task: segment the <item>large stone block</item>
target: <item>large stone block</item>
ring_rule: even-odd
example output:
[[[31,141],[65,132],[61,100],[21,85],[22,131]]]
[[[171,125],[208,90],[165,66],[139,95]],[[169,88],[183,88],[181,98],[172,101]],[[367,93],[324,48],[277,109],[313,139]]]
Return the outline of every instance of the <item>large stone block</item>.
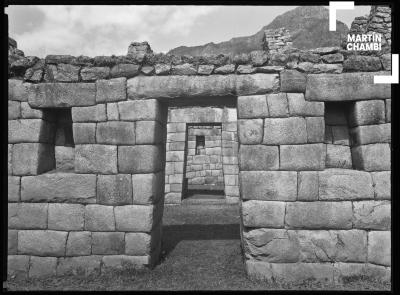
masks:
[[[54,230],[63,230],[67,231],[74,230],[83,230],[84,226],[84,206],[80,204],[49,204],[48,213],[48,228]]]
[[[241,171],[268,170],[279,170],[279,150],[277,146],[251,145],[241,145],[239,151],[239,162]]]
[[[32,279],[37,278],[46,278],[57,275],[56,274],[57,258],[55,257],[45,257],[31,256],[30,260],[29,277],[30,278]]]
[[[183,108],[177,108],[169,110],[169,115],[168,122],[203,123],[209,123],[222,122],[223,113],[223,109],[219,107],[187,107]]]
[[[84,276],[88,276],[93,274],[96,275],[100,275],[101,256],[93,255],[88,256],[72,257],[58,258],[57,275],[71,275],[69,274]]]
[[[163,143],[164,135],[164,129],[162,125],[158,122],[156,121],[137,121],[136,124],[136,144],[158,144]]]
[[[79,256],[90,255],[91,253],[91,232],[87,231],[71,231],[68,236],[66,247],[66,256]]]
[[[110,205],[119,205],[132,204],[132,182],[131,175],[127,174],[119,174],[117,175],[98,175],[97,180],[97,199],[99,204]]]
[[[73,123],[73,135],[75,145],[82,144],[96,143],[96,123]]]
[[[240,172],[241,192],[242,199],[259,200],[296,201],[297,193],[297,173],[290,171],[244,171]]]
[[[47,224],[48,204],[40,204],[18,203],[8,203],[8,228],[13,229],[47,229]]]
[[[255,95],[251,96],[242,96],[238,97],[237,103],[238,105],[238,118],[264,118],[269,116],[268,107],[265,95]]]
[[[285,223],[290,228],[320,229],[350,229],[352,226],[352,204],[349,200],[344,202],[303,202],[287,203],[286,208]]]
[[[133,204],[153,204],[157,202],[161,198],[163,194],[164,180],[164,172],[157,172],[159,173],[143,174],[136,174],[132,175],[133,195]]]
[[[348,72],[356,71],[354,72],[367,71],[365,72],[374,71],[378,71],[382,69],[382,65],[380,60],[379,57],[373,56],[354,55],[350,55],[343,63],[343,68]]]
[[[41,83],[39,84],[30,84],[28,88],[28,100],[31,107],[44,108],[54,108],[61,107],[61,108],[77,106],[90,106],[95,104],[95,100],[96,88],[94,83]]]
[[[22,177],[21,184],[21,201],[54,201],[69,202],[90,203],[94,203],[96,200],[96,175],[89,175],[69,173],[52,173],[36,176],[32,176]]]
[[[97,104],[99,105],[84,107],[72,107],[71,111],[72,117],[73,122],[98,122],[105,121],[107,120],[105,104]]]
[[[326,146],[327,149],[326,154],[326,168],[340,168],[351,169],[352,165],[351,150],[349,146],[342,145],[338,145],[328,144]]]
[[[383,171],[381,172],[372,172],[371,174],[373,182],[373,184],[375,192],[375,198],[378,199],[391,199],[391,172],[389,171]]]
[[[112,78],[116,78],[123,77],[130,78],[135,76],[139,74],[140,66],[141,65],[131,64],[117,64],[111,68],[110,75]]]
[[[17,254],[18,240],[18,231],[16,230],[8,230],[8,232],[7,239],[8,237],[7,246],[7,255],[12,255]]]
[[[128,80],[128,99],[135,99],[164,98],[164,99],[180,97],[204,96],[249,95],[262,94],[274,91],[278,88],[279,78],[278,74],[253,74],[251,75],[223,75],[201,76],[154,76],[150,77],[140,76]],[[180,88],[175,86],[180,84]]]
[[[106,104],[107,114],[107,120],[110,121],[117,121],[119,120],[119,116],[118,105],[117,103],[108,103]]]
[[[166,152],[166,161],[169,162],[183,162],[184,160],[184,151],[180,150],[174,151],[171,150]],[[202,156],[201,158],[204,159],[209,157]]]
[[[250,200],[242,203],[242,211],[243,225],[249,227],[258,227],[279,228],[283,228],[284,224],[285,206],[285,202],[263,201]]]
[[[369,73],[353,73],[331,74],[309,74],[307,77],[307,83],[305,95],[307,101],[346,101],[357,100],[382,99],[391,98],[391,89],[389,84],[373,84],[373,77],[376,75],[388,75],[388,72],[373,72]]]
[[[386,114],[386,122],[391,122],[391,99],[387,99],[385,100]]]
[[[17,279],[24,279],[28,278],[30,256],[26,255],[8,255],[7,258],[7,275],[11,277],[15,277]]]
[[[114,209],[112,206],[94,205],[86,205],[85,208],[85,230],[92,231],[115,231],[115,226]]]
[[[126,77],[118,78],[107,80],[100,80],[96,81],[96,102],[98,103],[109,102],[122,101],[127,99],[126,86]]]
[[[306,122],[304,118],[296,117],[291,117],[289,118],[275,118],[271,119],[267,118],[265,119],[264,128],[264,132],[263,143],[271,145],[290,144],[307,143],[307,137]],[[240,124],[239,129],[240,131]]]
[[[152,121],[158,121],[163,123],[161,104],[155,99],[150,100],[143,100],[135,101],[119,102],[118,105],[120,120],[129,121],[137,121],[141,120]]]
[[[288,104],[289,112],[290,116],[324,116],[324,103],[322,102],[310,102],[305,100],[304,95],[303,93],[287,93]]]
[[[103,145],[97,145],[75,145],[75,163],[74,165],[76,173],[87,173],[110,174],[117,174],[117,146]]]
[[[55,146],[55,151],[56,169],[59,171],[73,171],[74,167],[74,158],[75,156],[74,151],[74,147],[60,146]]]
[[[389,144],[385,143],[380,143],[378,144],[374,144],[364,145],[352,148],[352,152],[353,166],[357,169],[368,171],[374,171],[391,170],[391,150]]]
[[[20,119],[21,117],[21,102],[13,101],[9,100],[8,103],[8,120],[13,120]]]
[[[8,176],[8,202],[19,202],[20,200],[20,177],[14,176]]]
[[[319,176],[317,171],[300,171],[302,172],[298,172],[298,189],[297,200],[306,201],[313,201],[318,199],[319,191]]]
[[[288,103],[286,93],[274,93],[272,94],[268,94],[267,97],[267,103],[269,111],[269,117],[287,117],[289,116],[288,107]]]
[[[121,232],[92,232],[92,254],[103,255],[112,255],[123,254],[125,246],[124,239],[125,233]]]
[[[35,175],[43,173],[52,169],[55,167],[54,146],[49,144],[39,143],[22,143],[13,145],[12,160],[12,170],[14,175]]]
[[[379,143],[391,143],[391,123],[374,125],[363,126],[359,126],[355,128],[350,130],[351,145],[354,146],[370,144]]]
[[[126,233],[125,238],[125,254],[135,256],[142,256],[150,254],[151,250],[151,242],[152,237],[150,234],[146,233]]]
[[[21,102],[21,114],[22,118],[27,119],[42,119],[46,120],[53,121],[54,119],[51,113],[51,111],[44,109],[35,109],[31,108],[28,102]]]
[[[324,142],[325,136],[325,124],[324,117],[306,117],[306,118],[307,142],[309,143],[313,143]]]
[[[83,81],[95,81],[99,79],[107,79],[109,76],[110,72],[110,68],[108,67],[85,67],[80,71],[80,75],[81,75]]]
[[[157,224],[160,218],[160,213],[162,214],[157,206],[158,205],[127,205],[125,206],[119,206],[115,207],[114,212],[115,210],[116,230],[119,231],[148,232],[150,232],[153,226]]]
[[[302,92],[304,93],[306,89],[306,79],[307,81],[306,75],[295,70],[285,70],[280,73],[281,84],[280,91],[285,92]]]
[[[387,266],[391,266],[391,231],[370,231],[368,234],[368,262],[375,264]]]
[[[325,145],[321,143],[321,144],[294,145],[284,145],[280,146],[280,170],[323,170],[325,167],[326,150]]]
[[[48,122],[40,119],[24,119],[20,120],[8,120],[8,143],[24,143],[31,142],[52,143],[54,140],[54,136],[55,132],[54,128],[54,124]]]
[[[55,256],[57,257],[65,255],[65,251],[66,243],[68,232],[45,230],[22,230],[18,232],[18,253],[22,254],[42,256]]]
[[[28,86],[32,84],[28,83],[24,83],[23,80],[9,79],[8,80],[8,100],[24,102],[28,101]]]
[[[391,226],[391,205],[389,201],[361,201],[359,202],[353,202],[354,218],[353,224],[355,228],[365,229],[382,230],[390,230]]]
[[[118,168],[120,173],[129,173],[133,174],[140,173],[152,173],[160,171],[163,169],[164,165],[163,161],[162,148],[161,146],[149,145],[141,145],[137,146],[118,146]]]
[[[381,124],[385,123],[385,104],[383,100],[372,100],[370,101],[356,101],[348,116],[349,120],[349,125],[353,127],[354,126]],[[377,85],[385,85],[383,84],[374,84]]]
[[[110,122],[98,123],[96,130],[96,142],[101,144],[124,145],[135,145],[135,122],[122,122],[112,121]]]

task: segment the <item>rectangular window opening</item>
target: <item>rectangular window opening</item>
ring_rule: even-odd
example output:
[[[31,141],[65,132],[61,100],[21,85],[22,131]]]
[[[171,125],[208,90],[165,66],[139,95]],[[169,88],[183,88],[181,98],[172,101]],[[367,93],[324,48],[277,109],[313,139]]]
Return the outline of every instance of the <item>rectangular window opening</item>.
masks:
[[[204,153],[205,151],[205,136],[196,136],[196,153],[194,154],[199,155],[200,155]]]

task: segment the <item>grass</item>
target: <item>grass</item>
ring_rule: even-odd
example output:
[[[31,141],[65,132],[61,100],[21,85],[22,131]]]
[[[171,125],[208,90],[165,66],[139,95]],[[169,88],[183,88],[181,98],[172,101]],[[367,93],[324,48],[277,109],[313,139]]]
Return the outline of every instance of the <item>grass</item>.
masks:
[[[100,275],[92,275],[85,277],[73,275],[43,279],[10,279],[5,286],[10,290],[284,290],[290,289],[301,290],[307,290],[311,289],[324,290],[390,290],[390,284],[385,284],[381,282],[360,277],[354,278],[340,285],[324,284],[313,281],[308,281],[295,284],[280,284],[268,282],[254,282],[247,279],[242,259],[239,231],[239,212],[237,206],[209,205],[189,205],[185,206],[165,206],[163,222],[163,252],[161,261],[153,270],[145,269],[126,269]]]

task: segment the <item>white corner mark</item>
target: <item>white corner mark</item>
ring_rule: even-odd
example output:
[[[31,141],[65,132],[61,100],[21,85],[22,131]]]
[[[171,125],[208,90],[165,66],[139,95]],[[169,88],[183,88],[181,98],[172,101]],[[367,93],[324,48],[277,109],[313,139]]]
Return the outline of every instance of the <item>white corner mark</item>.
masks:
[[[398,84],[399,82],[399,55],[397,54],[392,54],[391,67],[392,71],[392,75],[390,76],[386,76],[382,75],[374,76],[374,84]]]
[[[339,10],[347,10],[354,9],[354,1],[347,1],[349,2],[343,1],[329,1],[329,31],[336,31],[336,11]]]

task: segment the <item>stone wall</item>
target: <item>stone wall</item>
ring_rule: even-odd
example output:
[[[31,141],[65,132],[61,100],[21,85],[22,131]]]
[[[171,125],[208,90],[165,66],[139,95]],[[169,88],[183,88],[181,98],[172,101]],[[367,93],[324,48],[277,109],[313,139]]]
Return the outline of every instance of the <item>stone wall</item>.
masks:
[[[283,28],[281,28],[274,30],[270,29],[264,31],[263,48],[265,51],[269,51],[269,53],[275,53],[289,49],[291,49],[293,44],[292,39],[290,33],[287,29]]]

